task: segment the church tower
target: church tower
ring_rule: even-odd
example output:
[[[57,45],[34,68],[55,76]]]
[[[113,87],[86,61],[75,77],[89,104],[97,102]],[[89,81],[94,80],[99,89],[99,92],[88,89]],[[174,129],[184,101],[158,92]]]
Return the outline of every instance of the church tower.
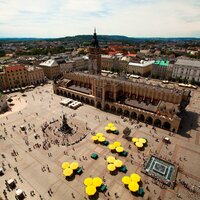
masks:
[[[98,39],[97,40],[96,27],[94,30],[93,38],[91,44],[91,46],[89,48],[89,58],[90,62],[89,63],[89,69],[90,73],[95,74],[101,74],[101,56],[99,44]]]

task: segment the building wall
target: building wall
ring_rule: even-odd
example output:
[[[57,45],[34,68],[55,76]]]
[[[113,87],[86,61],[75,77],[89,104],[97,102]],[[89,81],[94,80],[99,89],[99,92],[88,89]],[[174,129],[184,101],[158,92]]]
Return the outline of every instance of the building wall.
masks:
[[[4,90],[8,88],[8,82],[7,84],[5,69],[4,71],[0,72],[0,90]]]
[[[32,70],[28,71],[28,80],[30,85],[34,84],[38,84],[44,82],[45,80],[44,72],[42,68],[37,68],[39,67],[35,68]]]
[[[0,94],[0,113],[6,111],[8,108],[7,99],[6,95],[4,95]]]
[[[66,87],[66,83],[60,82],[54,85],[54,91],[56,94],[60,94],[64,96],[73,98],[88,103],[104,110],[108,110],[115,113],[122,114],[126,115],[126,116],[135,118],[139,120],[142,115],[143,121],[148,122],[150,118],[151,123],[156,125],[157,122],[159,122],[159,126],[163,128],[167,124],[170,130],[175,132],[178,130],[181,119],[176,115],[177,109],[181,106],[183,99],[186,103],[187,101],[186,106],[189,102],[189,93],[185,93],[181,90],[176,90],[149,85],[107,78],[88,74],[78,73],[68,73],[70,74],[65,74],[65,78],[71,80],[71,84],[78,85],[82,87],[87,87],[91,88],[91,95],[69,89]],[[157,110],[153,112],[148,111],[123,104],[119,103],[117,99],[122,92],[127,98],[135,99],[139,101],[149,101],[153,105],[157,106]],[[162,107],[158,107],[160,106],[159,102],[162,102]],[[107,100],[109,96],[111,100]],[[70,82],[67,83],[70,84]]]
[[[73,58],[74,64],[74,69],[78,71],[84,70],[88,69],[89,62],[87,61],[89,60],[87,60],[82,57],[76,57],[78,58]]]
[[[114,59],[112,57],[104,56],[105,55],[101,56],[101,63],[102,69],[109,70],[110,71],[114,66]]]
[[[130,73],[144,75],[150,74],[152,69],[152,65],[145,66],[139,67],[141,66],[128,65],[127,68],[127,72]]]
[[[26,69],[24,68],[25,69],[13,70],[15,71],[10,70],[6,70],[6,75],[8,82],[9,88],[23,87],[27,85],[28,85],[28,78]]]
[[[186,66],[185,66],[174,64],[174,66],[172,76],[173,78],[177,78],[178,77],[182,79],[186,79],[190,81],[193,79],[198,82],[200,82],[200,67]]]
[[[62,64],[60,64],[60,71],[62,74],[67,73],[74,70],[75,68],[75,62],[73,61],[67,61],[66,63]]]
[[[43,68],[44,74],[48,79],[53,79],[60,75],[60,67],[58,66],[52,66],[54,67],[50,66],[52,67],[44,66],[39,66]]]
[[[89,50],[89,71],[94,74],[100,74],[101,72],[101,58],[100,49],[95,47],[90,47]]]
[[[113,86],[109,88],[112,92],[116,92],[122,91],[123,93],[127,93],[127,95],[133,96],[134,94],[137,99],[140,95],[143,98],[149,98],[151,101],[156,100],[161,100],[176,104],[180,104],[184,94],[181,90],[179,91],[167,88],[164,88],[156,86],[149,85],[141,83],[132,82],[124,81],[100,77],[102,78],[98,78],[96,77],[98,76],[79,73],[69,73],[64,75],[65,78],[79,82],[85,83],[89,83],[93,85],[95,89],[97,85],[101,87],[104,87],[108,85]]]
[[[158,76],[164,78],[166,77],[167,67],[168,66],[161,66],[157,64],[153,64],[152,66],[152,70],[151,75]]]
[[[6,90],[14,88],[23,87],[32,84],[37,84],[43,82],[44,82],[45,78],[44,73],[42,68],[35,68],[32,66],[30,67],[35,69],[33,70],[29,70],[27,69],[29,68],[24,66],[23,70],[22,68],[18,69],[16,68],[13,70],[9,70],[5,69],[7,68],[6,66],[3,73],[2,71],[0,74],[0,90]],[[9,68],[9,66],[7,67]]]

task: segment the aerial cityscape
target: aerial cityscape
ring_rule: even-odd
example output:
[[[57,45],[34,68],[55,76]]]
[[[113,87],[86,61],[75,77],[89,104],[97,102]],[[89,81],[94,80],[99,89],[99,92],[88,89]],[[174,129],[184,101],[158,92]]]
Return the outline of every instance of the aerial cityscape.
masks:
[[[200,3],[196,0],[176,0],[172,2],[165,0],[126,0],[106,1],[88,0],[84,1],[76,0],[58,1],[48,0],[27,2],[23,0],[0,0],[0,188],[0,200],[70,200],[75,199],[84,200],[143,200],[171,200],[186,199],[196,200],[200,199],[200,37]]]

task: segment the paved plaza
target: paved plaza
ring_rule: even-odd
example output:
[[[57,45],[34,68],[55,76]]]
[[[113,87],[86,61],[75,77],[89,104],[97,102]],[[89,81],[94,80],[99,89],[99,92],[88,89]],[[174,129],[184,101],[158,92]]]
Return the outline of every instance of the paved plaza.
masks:
[[[31,91],[25,92],[26,96],[22,96],[22,93],[13,93],[9,95],[14,98],[12,111],[0,115],[0,166],[5,167],[5,174],[0,177],[0,196],[4,199],[3,189],[7,191],[7,196],[9,200],[15,199],[15,190],[9,192],[6,190],[5,181],[12,178],[17,180],[17,187],[25,191],[28,200],[50,199],[55,200],[88,199],[83,182],[85,178],[90,176],[94,177],[98,176],[105,179],[105,183],[108,189],[106,193],[99,193],[98,199],[113,200],[150,199],[155,200],[159,199],[166,200],[170,199],[173,200],[181,198],[185,200],[190,199],[195,200],[200,199],[200,172],[199,168],[200,164],[200,121],[199,117],[200,109],[200,89],[193,91],[191,101],[188,107],[182,130],[182,135],[179,134],[169,135],[169,131],[157,128],[153,131],[152,127],[135,121],[132,125],[128,118],[123,119],[119,116],[104,112],[91,106],[85,104],[76,110],[60,105],[60,101],[65,98],[54,94],[53,95],[52,85],[48,84],[43,86],[38,87]],[[145,160],[153,153],[158,155],[165,159],[169,159],[175,161],[179,166],[179,170],[177,176],[177,184],[174,189],[167,187],[161,188],[159,183],[141,172]],[[50,147],[43,149],[44,136],[41,127],[45,122],[49,122],[55,119],[62,121],[61,116],[66,113],[69,125],[78,131],[77,136],[68,136],[71,143],[83,135],[87,135],[83,140],[73,145],[68,146],[54,142],[54,135],[52,131],[48,133],[52,143]],[[112,153],[107,146],[96,144],[91,140],[92,132],[99,132],[103,133],[109,142],[120,141],[125,150],[129,152],[127,157],[122,157]],[[135,172],[141,176],[142,186],[145,192],[144,197],[136,197],[125,187],[121,180],[124,175],[129,175]],[[63,176],[61,166],[64,161],[71,162],[75,160],[84,168],[82,175],[76,175],[74,179],[69,181]],[[108,155],[113,155],[123,161],[128,170],[126,174],[119,172],[115,175],[111,175],[107,169],[107,163],[105,159]],[[125,127],[129,127],[131,131],[130,137],[147,138],[148,144],[142,152],[138,150],[134,143],[123,138],[123,131]],[[115,124],[120,133],[119,135],[110,134],[106,133],[104,127],[110,122]],[[169,137],[172,143],[167,145],[161,141],[163,137]],[[92,153],[96,153],[100,156],[96,161],[89,157]],[[20,130],[20,126],[25,126],[27,129],[27,134]],[[15,166],[18,169],[19,175],[14,171]],[[35,195],[30,195],[30,191],[34,191]],[[49,195],[49,188],[52,192],[52,196]],[[36,140],[35,134],[39,135]]]

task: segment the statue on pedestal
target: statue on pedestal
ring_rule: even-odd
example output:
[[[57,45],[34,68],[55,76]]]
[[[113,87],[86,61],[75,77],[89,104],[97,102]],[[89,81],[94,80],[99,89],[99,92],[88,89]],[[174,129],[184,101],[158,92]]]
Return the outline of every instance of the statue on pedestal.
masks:
[[[67,124],[67,120],[64,114],[63,113],[63,117],[62,124],[59,130],[60,131],[65,134],[70,133],[72,132],[72,128]]]

